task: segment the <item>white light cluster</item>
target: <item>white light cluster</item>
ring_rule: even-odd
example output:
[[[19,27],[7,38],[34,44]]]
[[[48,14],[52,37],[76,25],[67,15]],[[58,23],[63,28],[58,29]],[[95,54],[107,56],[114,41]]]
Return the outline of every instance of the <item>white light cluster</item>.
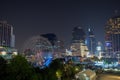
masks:
[[[7,53],[5,51],[2,51],[1,53],[4,57]]]

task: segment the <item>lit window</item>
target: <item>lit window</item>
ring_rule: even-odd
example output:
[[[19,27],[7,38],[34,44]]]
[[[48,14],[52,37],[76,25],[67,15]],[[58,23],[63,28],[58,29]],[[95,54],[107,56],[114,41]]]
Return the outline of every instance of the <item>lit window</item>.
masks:
[[[118,28],[120,28],[120,22],[118,25]]]
[[[111,27],[114,28],[114,26]]]
[[[120,22],[120,18],[117,18],[117,21]]]

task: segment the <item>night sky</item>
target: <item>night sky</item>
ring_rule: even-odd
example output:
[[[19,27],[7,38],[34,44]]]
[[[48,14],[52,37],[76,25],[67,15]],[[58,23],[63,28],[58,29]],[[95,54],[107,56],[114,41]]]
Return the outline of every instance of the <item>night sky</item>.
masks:
[[[63,40],[68,43],[71,39],[71,36],[73,27],[78,26],[78,25],[84,28],[90,27],[94,28],[95,31],[94,32],[96,36],[98,41],[104,41],[104,30],[105,24],[108,19],[109,18],[115,15],[116,15],[115,12],[116,10],[120,11],[120,0],[43,0],[20,0],[4,0],[0,1],[0,20],[5,20],[14,27],[14,31],[16,38],[16,48],[20,48],[22,47],[24,42],[29,38],[33,36],[45,33],[55,33],[58,37],[59,39]]]

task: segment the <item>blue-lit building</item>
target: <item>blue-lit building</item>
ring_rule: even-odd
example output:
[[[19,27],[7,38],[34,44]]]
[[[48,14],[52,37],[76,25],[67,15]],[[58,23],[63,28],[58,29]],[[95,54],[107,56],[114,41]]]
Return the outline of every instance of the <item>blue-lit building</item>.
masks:
[[[95,54],[96,52],[96,40],[95,36],[93,32],[93,29],[89,28],[88,27],[87,32],[86,43],[89,51],[91,55],[92,54]]]

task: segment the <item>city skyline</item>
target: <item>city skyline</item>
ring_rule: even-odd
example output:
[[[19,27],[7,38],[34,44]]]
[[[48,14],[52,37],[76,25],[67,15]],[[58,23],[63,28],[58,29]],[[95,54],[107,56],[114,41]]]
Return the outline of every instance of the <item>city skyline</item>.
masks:
[[[0,6],[1,13],[0,14],[0,20],[6,20],[9,24],[13,25],[15,33],[16,39],[16,46],[17,48],[21,48],[26,40],[31,37],[34,36],[46,33],[55,33],[58,37],[58,38],[63,40],[67,42],[70,42],[72,39],[72,29],[77,26],[83,27],[84,29],[88,27],[91,27],[95,29],[94,33],[96,36],[98,41],[102,41],[103,43],[104,37],[104,28],[108,19],[111,17],[116,15],[114,10],[118,10],[118,14],[120,10],[120,4],[119,6],[120,1],[118,0],[109,0],[109,2],[107,1],[101,1],[91,0],[93,1],[81,0],[77,1],[69,0],[64,1],[62,0],[55,0],[47,1],[49,0],[44,1],[40,1],[36,0],[36,1],[29,0],[29,2],[27,1],[14,1],[4,0],[6,1],[1,1]]]

